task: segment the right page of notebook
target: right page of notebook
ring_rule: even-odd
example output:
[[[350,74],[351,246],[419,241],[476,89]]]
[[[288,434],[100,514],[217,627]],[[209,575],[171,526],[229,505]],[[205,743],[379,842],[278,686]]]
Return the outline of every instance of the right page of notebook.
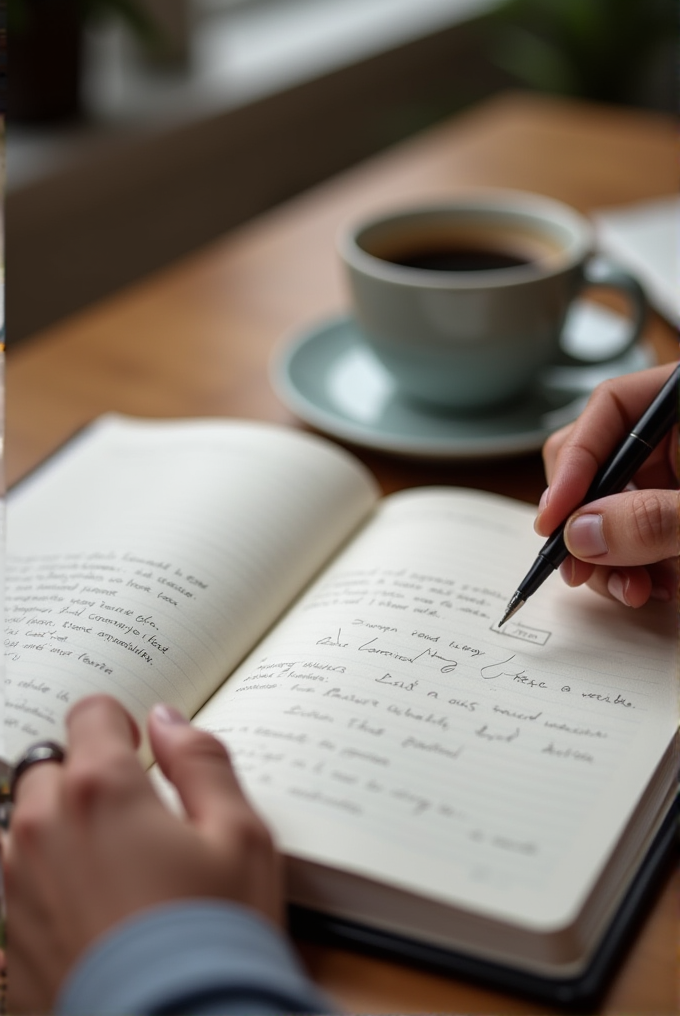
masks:
[[[431,488],[387,497],[372,520],[196,719],[228,741],[251,797],[273,824],[283,849],[296,856],[316,860],[447,902],[538,927],[555,927],[578,911],[675,735],[678,717],[672,604],[656,604],[634,611],[585,589],[569,590],[555,574],[500,632],[497,621],[543,542],[532,531],[534,508],[491,495]]]

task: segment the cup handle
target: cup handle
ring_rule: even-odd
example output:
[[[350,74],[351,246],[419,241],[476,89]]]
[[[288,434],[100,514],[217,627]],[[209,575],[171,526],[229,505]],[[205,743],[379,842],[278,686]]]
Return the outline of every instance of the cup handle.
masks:
[[[625,355],[641,338],[647,318],[648,302],[643,287],[632,274],[599,254],[586,262],[583,268],[582,289],[589,286],[606,287],[619,290],[627,296],[632,310],[628,339],[612,353],[602,358],[584,359],[560,349],[557,363],[561,366],[591,366],[613,362]]]

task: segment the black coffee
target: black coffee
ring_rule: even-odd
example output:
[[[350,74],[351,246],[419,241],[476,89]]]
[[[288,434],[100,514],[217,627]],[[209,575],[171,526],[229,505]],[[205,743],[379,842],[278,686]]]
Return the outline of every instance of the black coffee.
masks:
[[[460,246],[448,248],[438,247],[407,250],[390,255],[386,259],[393,263],[407,267],[448,272],[471,272],[495,270],[519,267],[531,264],[530,259],[499,250]]]

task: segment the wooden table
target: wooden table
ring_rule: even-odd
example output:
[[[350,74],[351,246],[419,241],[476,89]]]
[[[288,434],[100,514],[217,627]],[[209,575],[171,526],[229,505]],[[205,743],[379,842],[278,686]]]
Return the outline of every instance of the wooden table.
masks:
[[[7,355],[6,474],[11,484],[89,420],[109,409],[142,416],[226,416],[262,419],[300,426],[269,389],[266,367],[271,348],[282,333],[343,309],[346,303],[333,238],[342,221],[378,207],[450,195],[462,186],[487,185],[515,187],[549,194],[583,210],[674,193],[677,186],[674,122],[659,116],[510,93],[411,140],[297,198],[172,267],[26,341]],[[545,1013],[546,1007],[410,968],[330,948],[302,944],[303,955],[314,978],[351,1011],[396,1012]],[[677,873],[668,875],[601,1008],[602,1013],[677,1013]],[[509,460],[439,464],[402,460],[377,453],[359,452],[387,491],[423,483],[466,485],[537,501],[544,485],[539,453]],[[677,357],[677,342],[671,327],[654,316],[647,333],[662,361]]]

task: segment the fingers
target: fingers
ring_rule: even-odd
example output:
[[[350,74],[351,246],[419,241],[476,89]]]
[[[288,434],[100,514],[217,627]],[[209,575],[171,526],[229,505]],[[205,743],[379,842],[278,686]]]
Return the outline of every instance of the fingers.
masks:
[[[134,721],[118,701],[111,697],[103,694],[86,697],[73,706],[67,715],[67,725],[69,737],[69,752],[71,757],[82,752],[89,755],[93,752],[97,754],[104,738],[105,746],[116,743],[136,750],[139,744],[139,731]]]
[[[41,800],[45,802],[52,792],[49,788],[54,788],[60,778],[59,770],[61,765],[56,759],[42,761],[38,764],[32,765],[21,774],[14,785],[13,794],[15,805],[21,800],[22,805],[31,800]]]
[[[151,712],[149,719],[149,735],[156,758],[164,774],[176,787],[188,816],[195,828],[217,847],[221,865],[227,870],[230,866],[241,872],[238,885],[231,888],[230,894],[256,908],[276,923],[282,923],[283,904],[281,863],[269,831],[245,797],[234,772],[226,749],[216,738],[189,725],[181,714],[167,705],[157,705]]]
[[[58,818],[62,775],[59,765],[54,763],[42,763],[27,770],[18,781],[15,796],[15,805],[11,823],[11,835],[7,835],[4,847],[5,855],[5,876],[8,906],[11,912],[10,902],[20,894],[25,907],[35,906],[35,891],[44,891],[50,899],[53,888],[45,877],[43,860],[46,849],[52,852],[61,851],[61,844],[53,832],[59,829]],[[15,864],[18,855],[24,863],[32,863],[35,869],[27,881],[22,865]]]
[[[660,602],[669,602],[675,598],[678,585],[678,573],[677,562],[670,560],[661,562],[645,567],[635,567],[610,568],[603,566],[593,566],[569,557],[560,568],[562,576],[569,586],[575,586],[586,583],[597,592],[617,600],[627,606],[640,607],[649,599]]]
[[[632,607],[642,606],[649,598],[666,603],[675,597],[677,589],[677,564],[680,547],[680,492],[668,490],[642,490],[626,492],[594,502],[573,514],[565,526],[565,540],[571,556],[564,561],[560,569],[563,578],[571,587],[586,583],[597,591]]]
[[[68,714],[68,751],[64,765],[37,765],[22,776],[10,832],[4,845],[5,883],[12,930],[9,946],[12,975],[12,1011],[50,1012],[59,985],[87,945],[130,914],[173,899],[214,898],[238,901],[279,922],[283,912],[280,865],[267,831],[243,797],[223,747],[209,735],[192,729],[172,712],[156,710],[150,724],[152,740],[163,769],[177,785],[190,817],[198,816],[202,823],[180,820],[165,809],[137,759],[138,732],[124,709],[110,698],[100,696],[82,701]]]
[[[138,758],[139,733],[135,723],[125,709],[114,699],[105,695],[95,695],[82,700],[71,709],[66,719],[69,742],[69,750],[63,773],[65,803],[74,813],[87,814],[91,809],[101,806],[109,807],[113,804],[120,807],[139,794],[155,799]]]
[[[665,365],[655,369],[622,377],[606,382],[595,390],[585,410],[576,422],[553,435],[546,443],[543,454],[549,487],[541,502],[535,528],[542,535],[547,536],[555,530],[583,499],[597,471],[645,410],[668,377],[674,365]],[[676,485],[668,454],[669,442],[650,456],[644,471],[644,483],[659,487]]]
[[[667,600],[671,597],[662,585],[654,586],[650,570],[644,567],[634,568],[620,568],[594,567],[570,557],[563,564],[560,568],[561,575],[570,587],[586,583],[598,593],[617,600],[627,606],[634,607],[643,606],[651,597],[661,600]]]
[[[176,787],[188,816],[198,825],[209,826],[221,832],[231,824],[234,803],[248,807],[247,803],[233,770],[227,751],[220,741],[208,733],[191,726],[179,712],[166,705],[157,705],[152,709],[149,719],[149,734],[154,754],[164,774]]]
[[[672,490],[634,490],[599,500],[581,508],[568,519],[564,533],[565,542],[570,553],[580,560],[599,565],[631,567],[648,564],[677,556],[679,552],[680,492]]]
[[[134,752],[139,742],[138,731],[131,718],[118,702],[108,696],[98,695],[83,699],[70,710],[66,720],[69,737],[68,770],[76,769],[85,760],[89,768],[91,761],[111,751],[113,745]],[[30,808],[46,814],[49,801],[53,801],[63,778],[63,768],[66,763],[46,760],[26,769],[15,784],[15,804],[21,803],[22,813],[27,814]]]
[[[590,587],[628,606],[637,608],[647,602],[652,592],[652,583],[648,569],[644,567],[637,568],[626,568],[610,570],[607,574],[607,569],[596,569],[589,583]]]
[[[675,368],[676,364],[667,364],[656,368],[611,379],[598,386],[593,392],[584,411],[575,422],[552,435],[547,441],[543,451],[545,467],[549,482],[554,471],[559,453],[565,445],[582,444],[599,466],[603,463],[617,443],[627,434],[651,402]]]

